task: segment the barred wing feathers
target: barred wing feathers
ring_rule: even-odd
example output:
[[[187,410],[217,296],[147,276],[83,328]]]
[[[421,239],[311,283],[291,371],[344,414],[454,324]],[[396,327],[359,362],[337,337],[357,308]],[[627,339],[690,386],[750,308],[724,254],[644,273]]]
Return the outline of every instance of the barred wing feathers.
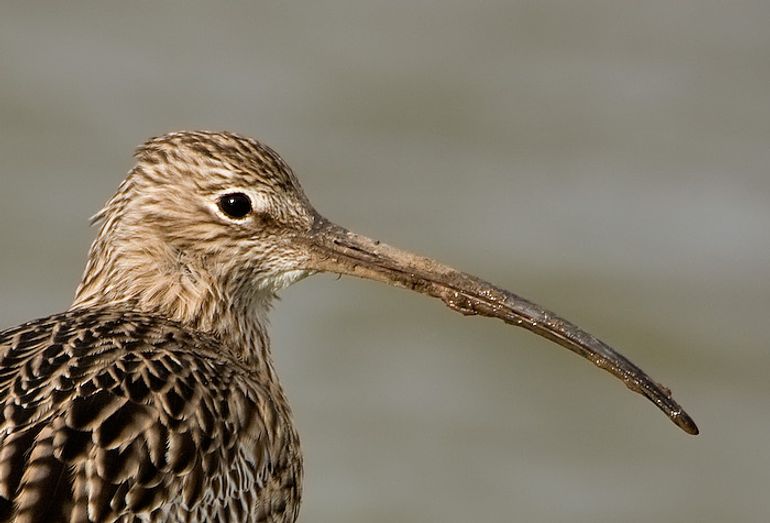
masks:
[[[269,380],[260,384],[252,372],[213,339],[151,316],[110,310],[75,310],[0,332],[0,521],[30,522],[51,521],[293,521],[298,503],[301,459],[285,405],[275,401],[283,396]]]

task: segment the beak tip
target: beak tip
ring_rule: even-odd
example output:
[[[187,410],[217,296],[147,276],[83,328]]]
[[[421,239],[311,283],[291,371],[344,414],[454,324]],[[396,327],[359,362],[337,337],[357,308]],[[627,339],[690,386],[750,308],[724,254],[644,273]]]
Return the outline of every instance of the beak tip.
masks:
[[[694,421],[687,413],[682,410],[674,415],[671,420],[684,431],[689,434],[694,436],[699,434],[700,432],[698,427]]]

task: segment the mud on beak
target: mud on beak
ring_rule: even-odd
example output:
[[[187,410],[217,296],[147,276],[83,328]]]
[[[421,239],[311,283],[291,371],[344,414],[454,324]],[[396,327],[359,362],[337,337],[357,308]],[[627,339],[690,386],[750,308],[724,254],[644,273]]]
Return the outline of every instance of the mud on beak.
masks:
[[[353,233],[318,216],[312,229],[305,238],[310,256],[308,270],[355,276],[409,289],[440,299],[450,308],[465,315],[477,315],[498,318],[509,324],[522,327],[567,348],[618,378],[631,390],[644,396],[652,402],[678,426],[689,434],[695,435],[700,432],[694,421],[672,397],[670,390],[654,381],[641,369],[605,343],[578,327],[536,304],[469,274],[457,271],[434,260],[409,253]]]

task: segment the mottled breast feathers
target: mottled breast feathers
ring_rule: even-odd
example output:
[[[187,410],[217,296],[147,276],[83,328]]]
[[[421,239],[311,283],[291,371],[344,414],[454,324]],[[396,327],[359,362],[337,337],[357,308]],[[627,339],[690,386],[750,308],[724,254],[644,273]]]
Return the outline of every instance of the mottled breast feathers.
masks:
[[[152,316],[111,309],[77,310],[39,320],[0,332],[0,521],[28,522],[167,521],[245,521],[290,522],[296,520],[301,486],[301,457],[298,442],[280,386],[268,380],[261,383],[237,357],[211,337],[185,330],[178,324]]]

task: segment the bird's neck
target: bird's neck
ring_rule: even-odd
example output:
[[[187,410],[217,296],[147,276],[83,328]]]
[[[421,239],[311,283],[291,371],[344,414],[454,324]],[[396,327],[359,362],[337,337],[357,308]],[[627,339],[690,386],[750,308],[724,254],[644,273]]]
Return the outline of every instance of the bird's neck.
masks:
[[[143,242],[140,249],[131,249],[132,242],[118,242],[101,245],[99,237],[94,244],[82,281],[77,290],[72,308],[108,307],[129,308],[134,311],[155,315],[177,322],[193,330],[212,335],[223,341],[223,348],[232,352],[240,359],[270,375],[274,375],[267,328],[269,311],[275,296],[273,292],[248,289],[236,278],[227,278],[212,273],[205,260],[191,259],[180,253],[171,251],[166,245]]]

